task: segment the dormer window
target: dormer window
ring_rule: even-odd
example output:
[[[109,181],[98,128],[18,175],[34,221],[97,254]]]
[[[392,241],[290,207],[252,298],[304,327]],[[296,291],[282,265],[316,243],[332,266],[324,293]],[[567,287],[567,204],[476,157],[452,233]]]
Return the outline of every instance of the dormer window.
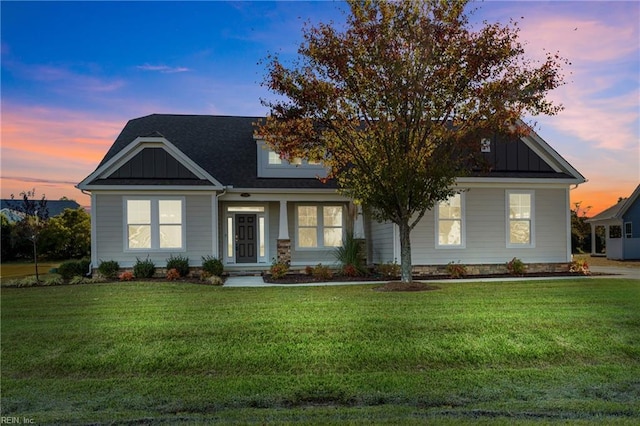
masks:
[[[327,171],[321,162],[303,160],[299,158],[294,158],[290,160],[282,159],[279,154],[268,148],[263,140],[257,140],[257,157],[258,177],[265,178],[314,178],[327,176]]]

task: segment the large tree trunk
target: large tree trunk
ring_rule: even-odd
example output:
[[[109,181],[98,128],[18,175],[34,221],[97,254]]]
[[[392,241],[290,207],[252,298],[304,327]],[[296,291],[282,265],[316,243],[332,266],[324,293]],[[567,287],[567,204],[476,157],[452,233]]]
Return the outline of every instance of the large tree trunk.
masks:
[[[410,234],[411,228],[409,225],[408,220],[403,220],[399,225],[400,239],[401,261],[401,278],[402,282],[408,283],[412,282],[412,270],[411,249]]]

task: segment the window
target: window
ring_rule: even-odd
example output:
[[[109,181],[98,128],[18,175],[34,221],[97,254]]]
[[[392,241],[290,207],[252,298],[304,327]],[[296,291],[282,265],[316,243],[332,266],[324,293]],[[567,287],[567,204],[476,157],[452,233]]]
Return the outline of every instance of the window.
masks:
[[[271,165],[277,165],[282,164],[282,160],[279,155],[276,152],[272,151],[268,151],[268,164]]]
[[[533,247],[534,243],[533,237],[534,233],[533,200],[534,196],[533,192],[525,192],[507,191],[507,247]]]
[[[463,198],[463,194],[459,193],[454,195],[445,201],[439,202],[436,213],[437,247],[444,248],[460,248],[464,247],[464,234],[463,230],[464,226],[463,217],[464,213]]]
[[[627,222],[624,224],[625,230],[625,238],[633,238],[632,227],[632,222]]]
[[[613,239],[621,238],[622,236],[622,227],[618,225],[611,225],[609,229],[609,237]]]
[[[296,212],[297,226],[297,248],[311,248],[338,247],[342,245],[343,229],[343,210],[342,206],[309,206],[299,205]]]
[[[125,205],[126,213],[126,239],[127,249],[132,250],[151,249],[149,250],[184,249],[184,227],[183,216],[184,199],[169,199],[147,198],[145,199],[126,199]]]

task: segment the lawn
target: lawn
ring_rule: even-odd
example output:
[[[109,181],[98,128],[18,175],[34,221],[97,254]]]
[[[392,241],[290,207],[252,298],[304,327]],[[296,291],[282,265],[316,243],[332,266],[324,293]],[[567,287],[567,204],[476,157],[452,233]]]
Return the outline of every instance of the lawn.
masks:
[[[637,424],[640,420],[640,280],[575,279],[569,280],[486,283],[438,283],[439,290],[415,293],[374,292],[375,285],[334,287],[225,288],[183,283],[119,283],[33,288],[7,288],[2,290],[2,416],[16,416],[42,424],[115,422],[133,424],[170,423],[287,423],[418,424],[525,423],[552,422]]]

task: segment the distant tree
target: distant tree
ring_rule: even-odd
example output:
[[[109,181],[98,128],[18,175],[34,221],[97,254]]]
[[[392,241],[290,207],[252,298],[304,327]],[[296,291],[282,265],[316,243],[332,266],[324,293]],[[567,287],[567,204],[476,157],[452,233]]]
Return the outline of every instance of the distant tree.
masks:
[[[525,58],[523,45],[519,42],[517,24],[486,24],[481,28],[472,27],[465,12],[468,1],[405,0],[393,1],[348,0],[350,10],[344,32],[339,32],[328,23],[303,29],[304,40],[298,51],[300,60],[288,68],[275,55],[268,58],[265,84],[279,99],[262,103],[272,110],[265,122],[259,124],[256,131],[281,157],[323,161],[329,170],[329,177],[337,180],[341,193],[368,207],[376,219],[396,223],[400,232],[402,280],[410,283],[412,271],[410,233],[428,210],[455,193],[456,178],[469,173],[482,136],[496,132],[522,135],[530,129],[518,124],[524,115],[554,114],[563,108],[546,100],[546,94],[563,83],[561,68],[564,59],[550,53],[542,64],[536,64]]]
[[[50,219],[46,228],[42,231],[40,249],[43,254],[52,259],[65,259],[82,258],[88,256],[90,253],[91,242],[90,238],[91,232],[91,218],[84,208],[66,209],[59,215]]]
[[[1,227],[0,234],[1,262],[11,261],[15,259],[15,252],[13,248],[11,237],[13,230],[14,226],[4,215],[0,215],[0,219]]]
[[[24,215],[23,219],[15,225],[12,239],[14,244],[14,248],[24,250],[25,240],[30,241],[31,245],[35,268],[36,280],[39,280],[38,267],[38,242],[41,231],[45,228],[49,215],[46,198],[45,194],[38,200],[35,199],[36,193],[35,189],[19,193],[21,199],[15,202],[12,208]],[[11,199],[15,200],[14,194],[11,194]]]
[[[591,251],[591,225],[585,222],[588,218],[586,216],[591,208],[591,206],[588,206],[582,209],[582,202],[575,202],[574,207],[571,211],[571,231],[572,253],[587,253]]]

